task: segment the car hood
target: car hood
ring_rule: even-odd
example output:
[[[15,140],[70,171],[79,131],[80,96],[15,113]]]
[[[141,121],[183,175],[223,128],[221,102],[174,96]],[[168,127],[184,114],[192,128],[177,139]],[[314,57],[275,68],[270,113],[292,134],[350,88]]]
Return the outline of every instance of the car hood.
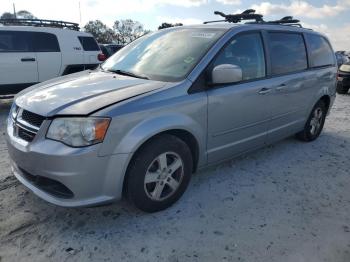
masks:
[[[80,73],[58,78],[38,84],[27,89],[17,95],[14,102],[20,107],[37,114],[48,117],[56,115],[87,115],[109,105],[140,95],[162,88],[167,84],[163,82],[134,78],[115,74],[110,72],[94,71],[85,71]]]

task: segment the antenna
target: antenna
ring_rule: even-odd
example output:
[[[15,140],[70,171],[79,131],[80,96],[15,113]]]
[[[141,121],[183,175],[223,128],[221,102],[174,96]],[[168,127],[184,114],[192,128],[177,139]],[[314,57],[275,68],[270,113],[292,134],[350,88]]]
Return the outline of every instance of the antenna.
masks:
[[[82,21],[81,8],[81,4],[79,0],[79,15],[80,23],[80,25]]]
[[[16,20],[17,16],[15,7],[15,3],[13,3],[13,7],[14,17]]]

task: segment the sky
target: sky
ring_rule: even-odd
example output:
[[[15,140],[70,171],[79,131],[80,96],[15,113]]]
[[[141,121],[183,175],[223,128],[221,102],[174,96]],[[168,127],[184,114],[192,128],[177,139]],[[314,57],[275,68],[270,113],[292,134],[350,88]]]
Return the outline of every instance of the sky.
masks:
[[[0,15],[4,12],[13,12],[13,2],[17,11],[24,10],[29,11],[39,18],[46,19],[61,20],[80,23],[81,27],[90,20],[100,20],[109,26],[112,26],[115,20],[125,19],[129,18],[141,22],[145,29],[156,30],[159,25],[164,22],[190,24],[197,24],[207,20],[219,19],[212,13],[217,10],[226,13],[238,13],[250,8],[254,9],[265,16],[265,20],[271,20],[281,18],[287,15],[291,15],[301,20],[303,26],[325,33],[330,38],[335,50],[345,50],[350,51],[350,0],[269,0],[265,1],[247,0],[55,0],[0,0]]]

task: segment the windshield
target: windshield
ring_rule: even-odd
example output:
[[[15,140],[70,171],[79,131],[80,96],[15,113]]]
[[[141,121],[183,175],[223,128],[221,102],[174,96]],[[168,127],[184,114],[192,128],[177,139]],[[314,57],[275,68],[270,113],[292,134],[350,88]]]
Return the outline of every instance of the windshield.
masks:
[[[143,76],[155,80],[171,82],[183,80],[190,72],[199,61],[214,43],[224,34],[225,30],[219,29],[195,29],[179,28],[174,30],[166,30],[147,35],[136,40],[122,49],[110,58],[102,65],[102,69],[115,72],[120,71],[129,72],[135,75]]]

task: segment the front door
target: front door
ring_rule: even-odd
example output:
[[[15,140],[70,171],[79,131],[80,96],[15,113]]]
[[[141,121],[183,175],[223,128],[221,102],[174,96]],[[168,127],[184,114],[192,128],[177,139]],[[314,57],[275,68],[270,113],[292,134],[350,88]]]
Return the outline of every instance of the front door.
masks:
[[[241,82],[222,85],[213,87],[207,91],[208,99],[208,137],[207,141],[208,161],[210,163],[216,162],[254,148],[262,146],[266,142],[268,121],[269,121],[268,110],[268,106],[269,80],[265,79],[266,74],[264,48],[260,32],[254,32],[235,36],[220,53],[214,61],[211,68],[223,64],[230,64],[238,66],[242,69],[242,76],[243,78]]]
[[[62,55],[57,37],[53,34],[44,32],[32,32],[33,41],[34,49],[36,53],[38,63],[39,83],[59,76],[60,75],[62,60]]]
[[[14,94],[26,87],[38,82],[38,77],[37,60],[35,52],[33,50],[29,32],[0,30],[0,95],[9,94]]]

